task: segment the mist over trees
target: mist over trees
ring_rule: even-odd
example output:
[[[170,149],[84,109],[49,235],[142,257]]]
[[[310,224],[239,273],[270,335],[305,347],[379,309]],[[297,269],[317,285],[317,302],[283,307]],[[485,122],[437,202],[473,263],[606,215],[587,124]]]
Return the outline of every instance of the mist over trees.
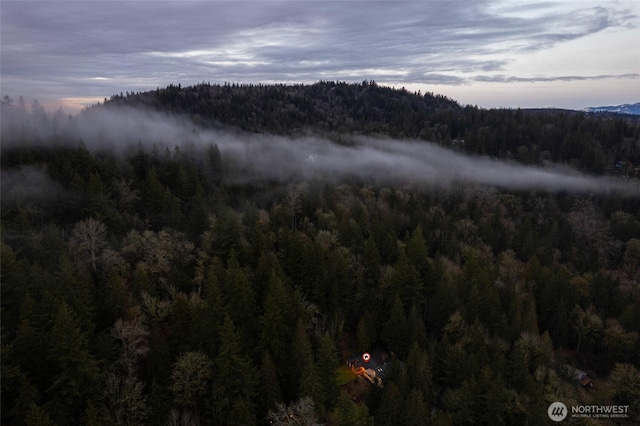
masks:
[[[248,178],[252,163],[241,162],[218,133],[193,132],[192,127],[242,129],[244,137],[278,134],[293,145],[301,140],[290,136],[320,136],[346,146],[363,136],[428,140],[456,151],[505,158],[527,165],[562,164],[636,186],[635,166],[640,160],[640,129],[633,121],[570,112],[493,110],[462,107],[445,97],[414,94],[365,82],[357,85],[323,82],[310,86],[172,86],[147,93],[117,96],[74,117],[4,98],[2,106],[2,299],[2,423],[19,425],[68,424],[304,424],[369,425],[546,423],[549,403],[630,405],[628,424],[639,420],[640,318],[640,196],[633,192],[518,189],[454,180],[445,188],[407,179],[397,181],[352,175],[329,179],[321,175]],[[372,386],[360,400],[336,379],[338,370],[348,357],[381,342],[399,360],[380,389]],[[141,106],[190,117],[189,123],[134,132],[124,123],[119,130],[83,133],[87,116]],[[596,386],[588,392],[567,372],[566,365],[590,372]]]
[[[462,106],[450,98],[430,93],[422,94],[380,86],[373,81],[365,80],[360,84],[326,81],[311,85],[240,85],[226,83],[222,85],[206,83],[187,87],[176,85],[150,92],[115,96],[104,102],[108,106],[123,105],[147,106],[158,110],[186,114],[205,126],[217,125],[231,125],[247,131],[277,134],[320,134],[338,139],[345,134],[383,135],[396,138],[422,139],[449,146],[454,145],[469,153],[505,158],[512,158],[525,164],[540,164],[546,161],[570,164],[584,171],[603,173],[619,160],[640,164],[637,143],[639,133],[637,117],[628,116],[621,118],[605,114],[586,114],[573,111],[543,110],[481,109],[471,106]]]

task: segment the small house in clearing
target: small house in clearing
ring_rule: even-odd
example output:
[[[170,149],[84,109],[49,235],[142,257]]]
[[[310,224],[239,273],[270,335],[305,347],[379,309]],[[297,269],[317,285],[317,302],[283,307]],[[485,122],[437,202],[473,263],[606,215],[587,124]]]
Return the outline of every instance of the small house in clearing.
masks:
[[[390,363],[388,362],[390,354],[380,346],[374,346],[368,351],[352,357],[347,360],[347,364],[352,370],[356,374],[365,378],[372,383],[380,387],[383,387],[383,380],[390,367]]]
[[[591,379],[586,372],[582,371],[571,366],[567,365],[566,368],[567,372],[582,386],[586,388],[588,387],[592,388],[593,386]]]

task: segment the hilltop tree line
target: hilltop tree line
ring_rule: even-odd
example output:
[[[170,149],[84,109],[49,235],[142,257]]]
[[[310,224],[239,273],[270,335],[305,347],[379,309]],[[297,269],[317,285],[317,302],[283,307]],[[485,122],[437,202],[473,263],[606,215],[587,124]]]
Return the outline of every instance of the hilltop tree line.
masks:
[[[510,158],[525,164],[542,164],[549,161],[568,164],[585,171],[598,174],[611,170],[617,161],[640,165],[639,147],[640,129],[638,121],[631,116],[616,118],[609,114],[590,114],[573,111],[504,109],[482,109],[472,106],[462,106],[445,96],[390,88],[366,80],[359,84],[325,81],[310,85],[242,85],[226,83],[222,85],[207,83],[185,87],[173,85],[150,92],[116,96],[104,101],[107,106],[127,105],[151,107],[160,110],[189,115],[200,125],[230,125],[251,132],[265,132],[279,134],[298,134],[313,133],[340,140],[341,135],[354,133],[426,140],[461,149],[469,153],[501,158]]]
[[[640,323],[640,199],[613,193],[601,196],[535,192],[508,192],[460,183],[445,191],[425,185],[387,186],[351,179],[336,184],[317,180],[286,182],[238,183],[241,169],[212,142],[205,147],[160,149],[143,140],[129,152],[89,151],[81,140],[58,140],[47,143],[3,143],[1,163],[3,175],[1,282],[2,326],[2,423],[19,425],[88,424],[286,424],[296,421],[350,425],[479,424],[546,424],[550,402],[630,405],[631,423],[640,417],[640,341],[637,328]],[[403,363],[395,363],[382,389],[372,387],[365,402],[355,401],[336,381],[336,371],[350,355],[367,349],[380,341]],[[574,119],[584,121],[584,128],[623,129],[618,145],[638,131],[624,122],[559,115],[558,127]],[[568,364],[590,371],[603,384],[591,393],[584,391],[564,367]],[[636,138],[630,146],[629,157],[638,156]]]

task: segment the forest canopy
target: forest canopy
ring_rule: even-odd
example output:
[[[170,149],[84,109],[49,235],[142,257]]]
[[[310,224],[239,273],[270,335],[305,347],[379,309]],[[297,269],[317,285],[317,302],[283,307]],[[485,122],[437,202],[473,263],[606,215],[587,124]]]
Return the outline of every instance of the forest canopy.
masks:
[[[566,111],[489,110],[461,106],[446,97],[390,89],[365,80],[362,84],[323,82],[308,86],[222,85],[172,86],[145,93],[118,95],[73,117],[5,97],[2,103],[2,300],[2,422],[9,424],[289,424],[287,419],[341,425],[546,423],[549,403],[629,405],[629,425],[640,417],[640,338],[640,194],[636,164],[640,164],[640,129],[634,120]],[[340,368],[351,357],[376,344],[384,345],[396,360],[382,388],[372,386],[361,396],[338,380]],[[585,390],[566,367],[587,371],[595,386]]]

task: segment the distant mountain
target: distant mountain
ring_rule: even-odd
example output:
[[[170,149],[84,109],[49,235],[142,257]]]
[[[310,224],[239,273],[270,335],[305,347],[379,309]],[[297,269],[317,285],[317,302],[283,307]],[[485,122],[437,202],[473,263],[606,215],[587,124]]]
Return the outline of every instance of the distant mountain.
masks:
[[[583,111],[592,113],[597,112],[610,112],[614,113],[636,115],[640,115],[640,102],[633,104],[626,104],[615,106],[610,106],[588,107],[583,109]]]

